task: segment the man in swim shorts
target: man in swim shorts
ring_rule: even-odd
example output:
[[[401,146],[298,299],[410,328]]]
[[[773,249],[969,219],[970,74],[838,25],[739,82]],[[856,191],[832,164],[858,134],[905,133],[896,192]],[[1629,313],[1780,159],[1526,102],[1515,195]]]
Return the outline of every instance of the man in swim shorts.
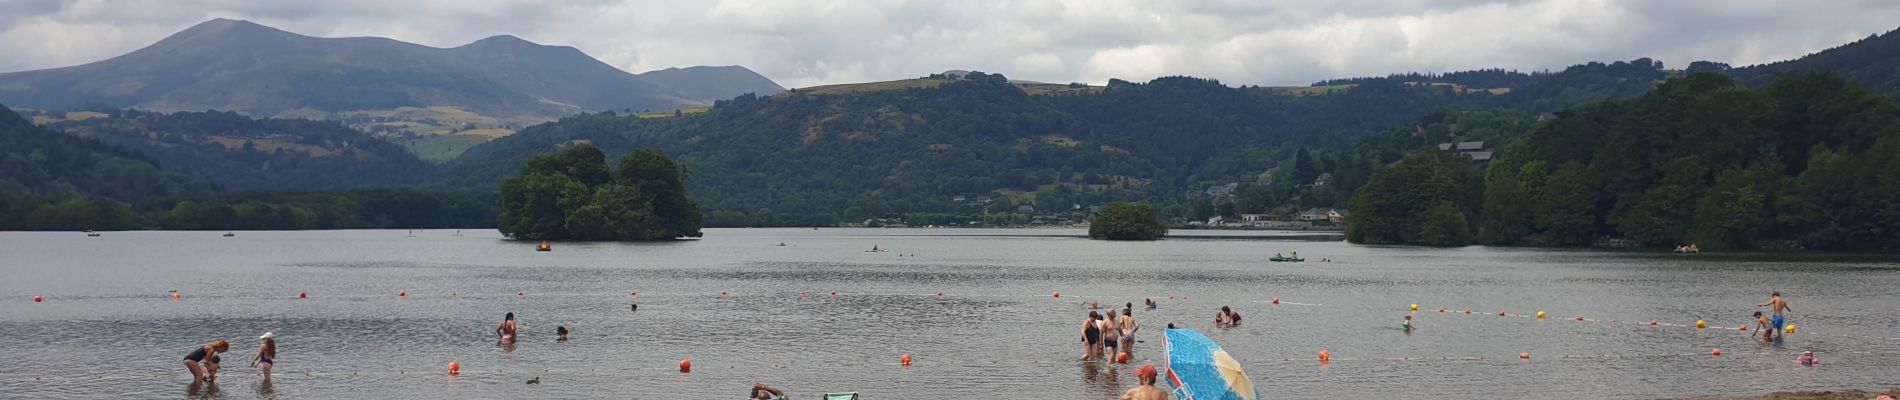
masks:
[[[1771,319],[1773,327],[1778,333],[1784,329],[1785,321],[1782,315],[1783,311],[1793,311],[1788,306],[1786,301],[1779,292],[1773,292],[1770,299],[1765,303],[1756,305],[1759,307],[1770,307]]]

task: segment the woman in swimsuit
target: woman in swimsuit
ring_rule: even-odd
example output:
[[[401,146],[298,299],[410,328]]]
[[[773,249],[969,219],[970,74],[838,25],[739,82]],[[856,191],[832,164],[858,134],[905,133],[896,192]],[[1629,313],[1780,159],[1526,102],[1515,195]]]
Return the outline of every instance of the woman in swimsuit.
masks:
[[[1082,360],[1091,360],[1098,351],[1101,341],[1101,331],[1097,322],[1101,316],[1096,312],[1091,312],[1082,329],[1082,333],[1084,341],[1084,353]]]
[[[510,312],[505,315],[504,321],[497,326],[496,330],[501,344],[506,345],[510,345],[515,342],[516,328],[514,313]]]
[[[198,348],[186,355],[183,360],[184,364],[192,374],[194,383],[204,381],[207,375],[205,363],[208,357],[229,350],[229,344],[227,341],[220,339]]]
[[[258,352],[251,361],[251,367],[261,367],[264,379],[269,382],[271,376],[271,372],[276,354],[276,346],[274,340],[274,334],[267,332],[259,337],[262,341]]]

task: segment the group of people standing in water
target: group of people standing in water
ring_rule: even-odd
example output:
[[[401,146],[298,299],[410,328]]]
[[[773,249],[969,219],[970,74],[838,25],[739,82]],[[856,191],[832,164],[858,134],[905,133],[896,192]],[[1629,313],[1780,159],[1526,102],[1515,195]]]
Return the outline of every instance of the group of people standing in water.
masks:
[[[230,351],[231,345],[227,340],[220,339],[194,349],[183,358],[183,363],[193,377],[193,383],[215,382],[217,375],[221,369],[222,355]],[[261,368],[265,383],[269,383],[271,376],[271,371],[276,355],[276,346],[273,333],[267,332],[259,337],[260,343],[258,351],[250,360],[249,365],[255,368]]]
[[[1133,346],[1137,341],[1136,336],[1140,329],[1140,322],[1132,316],[1133,303],[1128,303],[1118,312],[1112,309],[1105,315],[1096,311],[1090,311],[1089,316],[1082,329],[1084,353],[1081,360],[1092,360],[1106,351],[1112,362],[1121,353],[1132,354]]]

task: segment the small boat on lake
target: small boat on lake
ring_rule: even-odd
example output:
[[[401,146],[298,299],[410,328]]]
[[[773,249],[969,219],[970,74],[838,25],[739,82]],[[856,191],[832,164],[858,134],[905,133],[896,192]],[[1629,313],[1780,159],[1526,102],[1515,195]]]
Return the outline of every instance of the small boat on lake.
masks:
[[[1298,256],[1297,252],[1295,252],[1289,257],[1277,253],[1273,256],[1269,258],[1269,261],[1274,262],[1302,262],[1306,260]]]
[[[551,243],[545,240],[536,245],[536,251],[541,252],[547,252],[552,250]]]
[[[877,246],[875,244],[871,250],[864,251],[870,253],[876,253],[889,252],[889,250],[881,249]]]
[[[102,235],[98,233],[93,231],[93,230],[88,229],[84,231],[87,237],[99,237]]]
[[[222,237],[233,237],[237,236],[233,233],[235,232],[228,232],[224,234],[222,234]]]

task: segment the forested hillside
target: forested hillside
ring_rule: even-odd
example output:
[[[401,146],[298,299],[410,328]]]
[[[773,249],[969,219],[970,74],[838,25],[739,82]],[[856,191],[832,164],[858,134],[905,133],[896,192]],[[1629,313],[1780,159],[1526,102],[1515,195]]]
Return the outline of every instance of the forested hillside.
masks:
[[[307,190],[421,184],[434,179],[437,166],[421,160],[402,147],[333,122],[296,119],[256,119],[230,112],[183,112],[166,114],[131,110],[105,110],[105,117],[51,123],[47,127],[109,143],[149,156],[159,164],[209,179],[229,190],[292,189]]]
[[[1262,88],[1234,88],[1209,80],[1173,76],[1142,84],[1116,84],[1098,94],[1031,95],[1001,79],[978,75],[936,87],[843,95],[786,94],[769,98],[746,96],[718,103],[711,112],[666,119],[645,119],[607,114],[578,116],[535,127],[471,150],[454,163],[453,185],[487,191],[532,156],[579,143],[591,143],[615,157],[640,147],[654,147],[676,156],[691,176],[691,192],[716,218],[722,210],[820,222],[894,213],[971,210],[952,201],[957,194],[995,196],[1003,201],[997,212],[1023,205],[1063,208],[1121,200],[1170,198],[1180,190],[1199,189],[1203,181],[1251,179],[1299,148],[1345,144],[1358,135],[1409,122],[1447,106],[1488,101],[1492,95],[1383,81],[1325,95],[1290,95]]]
[[[152,158],[120,146],[35,126],[12,110],[0,106],[0,168],[0,230],[249,229],[429,228],[493,226],[494,203],[471,195],[398,188],[366,189],[326,192],[223,193],[210,181],[163,167]]]
[[[1561,113],[1520,142],[1506,145],[1496,159],[1481,169],[1446,159],[1433,149],[1420,149],[1395,166],[1381,171],[1354,198],[1347,238],[1357,242],[1457,245],[1461,235],[1488,244],[1585,245],[1616,238],[1638,246],[1693,243],[1712,248],[1808,248],[1854,250],[1889,250],[1900,247],[1900,211],[1892,200],[1900,197],[1900,109],[1893,100],[1830,75],[1787,75],[1761,89],[1748,89],[1719,74],[1698,74],[1664,83],[1653,92],[1632,100],[1600,103]]]

